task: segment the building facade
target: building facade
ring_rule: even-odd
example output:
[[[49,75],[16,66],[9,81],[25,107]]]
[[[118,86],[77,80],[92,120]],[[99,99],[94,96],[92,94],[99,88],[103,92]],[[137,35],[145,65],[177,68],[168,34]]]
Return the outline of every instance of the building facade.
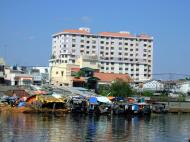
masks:
[[[76,61],[82,56],[97,56],[98,60],[98,68],[100,72],[105,73],[128,74],[135,81],[144,81],[152,79],[153,61],[153,37],[144,34],[138,35],[133,35],[128,32],[123,31],[118,33],[110,32],[103,32],[96,34],[90,33],[90,28],[80,28],[77,30],[64,30],[63,32],[57,33],[52,36],[52,55],[49,61],[49,66],[58,66],[61,64],[76,64]]]
[[[5,62],[3,58],[0,58],[0,84],[3,84],[4,83],[5,73]]]

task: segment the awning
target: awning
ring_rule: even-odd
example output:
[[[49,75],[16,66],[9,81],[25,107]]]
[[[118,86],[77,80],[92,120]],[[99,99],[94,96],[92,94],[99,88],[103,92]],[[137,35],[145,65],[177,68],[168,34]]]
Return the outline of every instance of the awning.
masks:
[[[100,102],[109,104],[113,103],[106,97],[102,96],[103,97],[97,97],[97,100]]]

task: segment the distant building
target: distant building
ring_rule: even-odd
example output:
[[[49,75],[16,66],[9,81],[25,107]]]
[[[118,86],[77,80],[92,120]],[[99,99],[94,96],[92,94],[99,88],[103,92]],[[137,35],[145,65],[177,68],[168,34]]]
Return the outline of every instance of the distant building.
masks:
[[[66,64],[76,64],[82,67],[88,67],[93,66],[93,68],[97,68],[100,72],[104,73],[127,74],[135,81],[139,82],[148,80],[152,79],[153,61],[153,37],[144,34],[136,35],[132,35],[131,33],[123,31],[119,32],[103,32],[96,34],[90,33],[90,28],[81,28],[78,30],[65,30],[62,32],[57,33],[52,36],[52,55],[50,61],[49,59],[49,64],[50,68],[59,74],[66,69],[61,70],[60,66],[66,66]],[[89,58],[90,57],[97,57],[97,59]],[[54,70],[57,68],[57,71]]]
[[[151,80],[143,82],[143,85],[141,86],[143,90],[156,91],[163,91],[164,89],[164,85],[161,81],[157,80]]]
[[[16,66],[5,66],[5,83],[8,85],[31,85],[31,84],[40,86],[44,84],[49,83],[49,67],[34,67]]]
[[[7,85],[13,85],[11,86],[18,85],[31,85],[33,82],[33,77],[29,74],[27,72],[26,68],[24,67],[12,66],[14,67],[6,66],[5,69],[5,81]]]
[[[190,95],[190,81],[185,81],[178,83],[176,86],[176,92],[183,93],[184,94],[188,94],[189,93]]]
[[[3,58],[0,58],[0,84],[3,84],[4,83],[5,73],[5,62]]]
[[[49,83],[49,67],[31,67],[33,68],[29,69],[29,74],[33,76],[33,85],[38,85],[38,86]]]
[[[72,68],[79,68],[80,71],[80,67],[78,65],[68,64],[60,64],[56,65],[50,66],[50,83],[51,85],[60,86],[72,86]]]

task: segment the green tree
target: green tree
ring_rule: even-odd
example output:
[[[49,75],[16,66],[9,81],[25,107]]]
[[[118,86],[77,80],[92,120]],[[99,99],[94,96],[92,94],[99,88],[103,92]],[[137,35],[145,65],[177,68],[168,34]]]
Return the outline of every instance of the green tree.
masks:
[[[144,96],[148,96],[147,97],[153,96],[153,92],[149,91],[145,91],[141,94]]]
[[[125,81],[121,79],[116,79],[111,85],[110,89],[111,91],[111,95],[116,97],[119,96],[125,97],[133,95],[132,94],[132,89],[128,83],[128,82]]]

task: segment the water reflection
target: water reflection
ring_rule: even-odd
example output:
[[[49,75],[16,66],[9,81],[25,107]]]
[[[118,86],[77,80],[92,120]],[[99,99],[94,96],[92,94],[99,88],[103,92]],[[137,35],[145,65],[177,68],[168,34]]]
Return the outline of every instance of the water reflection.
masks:
[[[115,142],[113,141],[140,142],[166,142],[170,141],[175,142],[184,142],[188,140],[190,132],[190,120],[189,122],[190,115],[186,114],[182,115],[171,114],[163,115],[153,115],[150,117],[129,117],[115,116],[111,117],[103,116],[96,117],[98,116],[79,115],[67,114],[59,117],[49,114],[50,115],[34,114],[11,113],[9,112],[0,112],[0,141],[11,142],[23,141],[32,142],[58,142],[63,141],[70,142],[77,141],[75,142],[86,141],[98,141],[102,142],[106,141]]]

